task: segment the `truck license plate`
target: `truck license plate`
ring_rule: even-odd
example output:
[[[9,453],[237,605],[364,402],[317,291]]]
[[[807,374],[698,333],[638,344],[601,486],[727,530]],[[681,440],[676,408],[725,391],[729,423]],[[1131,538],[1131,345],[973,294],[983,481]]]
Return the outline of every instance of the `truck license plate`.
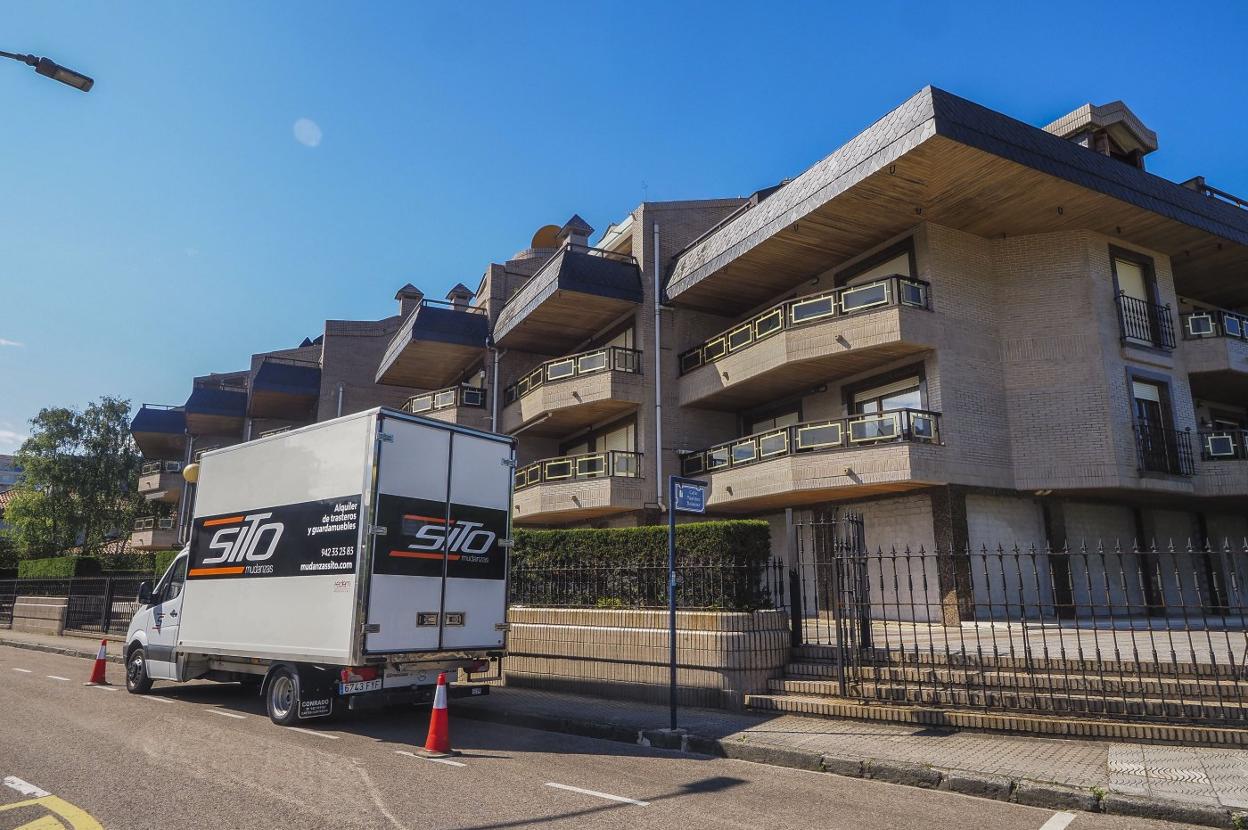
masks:
[[[378,690],[382,688],[382,679],[378,678],[373,680],[342,683],[339,684],[339,694],[346,695]]]

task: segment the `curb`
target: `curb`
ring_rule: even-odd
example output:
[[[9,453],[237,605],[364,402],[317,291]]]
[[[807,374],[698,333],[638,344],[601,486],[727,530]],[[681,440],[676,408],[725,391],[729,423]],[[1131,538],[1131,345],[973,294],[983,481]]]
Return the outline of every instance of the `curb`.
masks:
[[[95,659],[98,649],[88,651],[71,647],[55,646],[19,640],[13,640],[0,637],[0,645],[33,651],[55,654],[93,660]],[[121,656],[109,654],[106,657],[107,662],[120,664],[124,662]]]
[[[470,719],[664,749],[758,763],[949,792],[1053,810],[1073,810],[1150,819],[1229,829],[1243,826],[1248,814],[1240,811],[1167,800],[1109,793],[1102,787],[1082,789],[1069,786],[882,759],[843,758],[815,752],[729,740],[658,729],[637,729],[620,725],[539,714],[509,712],[504,709],[461,705],[456,713]]]

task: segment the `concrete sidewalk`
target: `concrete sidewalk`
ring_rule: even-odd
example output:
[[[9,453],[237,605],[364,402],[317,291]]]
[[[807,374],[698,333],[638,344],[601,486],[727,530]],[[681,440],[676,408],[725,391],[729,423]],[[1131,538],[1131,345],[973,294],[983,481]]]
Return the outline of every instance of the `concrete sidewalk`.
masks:
[[[495,687],[489,697],[456,699],[454,715],[521,726],[675,749],[958,792],[1042,807],[1096,811],[1223,827],[1248,826],[1248,751],[1022,737],[1000,734],[946,731],[888,724],[785,715],[779,716],[689,708],[680,709],[681,735],[667,734],[668,710],[663,706],[517,688]],[[93,658],[98,642],[83,638],[27,634],[0,630],[0,644]],[[120,662],[120,643],[109,642],[110,659]]]

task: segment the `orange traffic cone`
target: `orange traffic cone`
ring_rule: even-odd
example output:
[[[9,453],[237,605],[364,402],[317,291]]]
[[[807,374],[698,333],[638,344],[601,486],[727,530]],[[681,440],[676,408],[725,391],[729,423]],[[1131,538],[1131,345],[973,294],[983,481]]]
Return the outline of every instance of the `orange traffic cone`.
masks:
[[[426,743],[424,748],[427,752],[445,754],[452,754],[449,736],[449,720],[447,704],[447,684],[445,672],[441,672],[438,677]]]
[[[102,639],[101,643],[95,660],[90,679],[85,685],[110,685],[106,679],[105,672],[107,639]]]

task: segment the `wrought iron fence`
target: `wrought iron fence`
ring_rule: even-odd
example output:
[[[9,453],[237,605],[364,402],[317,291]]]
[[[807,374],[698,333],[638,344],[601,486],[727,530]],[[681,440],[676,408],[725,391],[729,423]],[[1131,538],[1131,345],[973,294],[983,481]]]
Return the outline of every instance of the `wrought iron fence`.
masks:
[[[1195,474],[1195,467],[1190,430],[1176,430],[1152,424],[1134,424],[1139,470],[1147,472],[1158,472],[1189,477]]]
[[[728,355],[735,353],[784,330],[884,307],[900,305],[918,308],[929,308],[930,285],[925,281],[897,275],[866,283],[799,297],[776,305],[680,354],[678,358],[680,374],[685,374]]]
[[[145,574],[132,576],[82,577],[58,579],[18,579],[0,580],[0,627],[12,627],[17,597],[65,598],[66,602],[64,627],[66,631],[108,635],[125,635],[133,613],[138,609],[137,593],[140,582],[154,578]]]
[[[1142,343],[1166,350],[1173,350],[1176,345],[1173,319],[1170,306],[1158,304],[1130,296],[1124,293],[1119,293],[1116,298],[1118,307],[1122,340],[1131,342]]]
[[[1248,589],[1248,551],[1243,544],[1170,548],[1117,546],[1054,550],[1009,548],[947,551],[868,551],[827,542],[830,523],[818,521],[797,526],[797,586],[791,603],[799,673],[825,685],[827,694],[878,702],[975,707],[1047,714],[1248,725]]]
[[[504,404],[510,404],[547,384],[599,372],[614,371],[636,374],[641,373],[642,351],[616,346],[608,346],[547,361],[543,363],[516,382],[504,388],[503,395]]]

